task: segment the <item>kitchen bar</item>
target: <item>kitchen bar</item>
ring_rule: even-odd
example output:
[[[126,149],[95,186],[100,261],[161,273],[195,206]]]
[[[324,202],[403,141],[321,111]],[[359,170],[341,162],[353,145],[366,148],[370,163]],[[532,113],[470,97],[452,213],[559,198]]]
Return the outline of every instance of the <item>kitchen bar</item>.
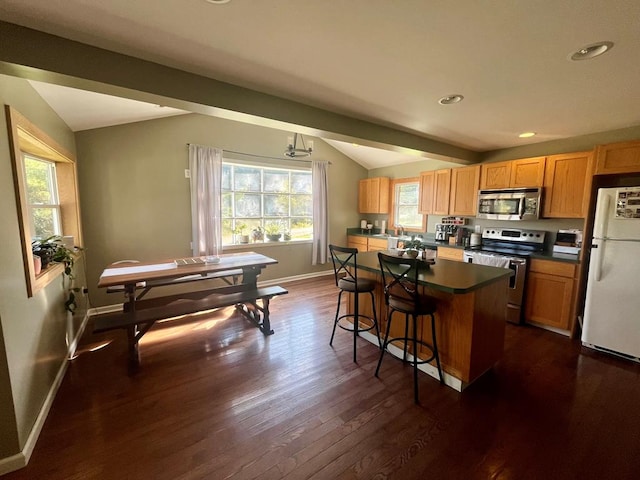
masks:
[[[438,259],[435,265],[426,265],[418,277],[425,293],[435,298],[438,303],[436,318],[437,341],[446,384],[460,392],[502,358],[506,325],[508,284],[512,271],[508,269]],[[377,252],[362,252],[358,256],[359,277],[374,278],[378,284],[374,293],[381,330],[386,331],[387,322],[383,288]],[[428,363],[419,367],[425,372],[437,378],[437,369]],[[418,334],[428,342],[430,334],[429,329],[420,328]],[[368,331],[360,335],[377,345],[377,338]],[[353,313],[353,298],[349,296],[349,312]],[[429,356],[429,352],[418,350],[418,356]],[[366,306],[361,303],[360,311],[367,316]],[[400,349],[391,348],[391,353],[398,354]]]

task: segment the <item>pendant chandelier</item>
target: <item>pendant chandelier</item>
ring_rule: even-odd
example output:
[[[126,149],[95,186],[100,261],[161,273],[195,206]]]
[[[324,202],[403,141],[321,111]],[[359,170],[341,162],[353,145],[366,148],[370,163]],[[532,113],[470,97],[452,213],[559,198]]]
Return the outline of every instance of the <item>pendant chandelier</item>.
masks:
[[[292,136],[289,136],[287,140],[287,148],[284,153],[284,155],[290,158],[297,158],[306,157],[310,156],[313,150],[313,141],[308,141],[308,147],[306,146],[302,135],[296,133]],[[298,140],[300,141],[300,145],[298,145]]]

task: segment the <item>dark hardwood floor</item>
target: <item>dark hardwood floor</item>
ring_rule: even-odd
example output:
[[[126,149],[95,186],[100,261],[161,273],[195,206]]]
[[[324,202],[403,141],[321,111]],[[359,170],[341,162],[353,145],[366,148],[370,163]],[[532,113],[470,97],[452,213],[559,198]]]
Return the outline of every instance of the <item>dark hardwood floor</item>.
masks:
[[[420,382],[421,407],[414,404],[411,368],[388,356],[377,380],[373,375],[380,350],[362,339],[358,346],[358,364],[353,364],[351,336],[338,330],[333,348],[328,346],[337,293],[331,277],[286,284],[290,294],[272,300],[272,324],[276,334],[267,338],[229,308],[211,314],[158,324],[141,341],[142,365],[137,375],[127,375],[124,332],[85,336],[80,354],[70,365],[27,468],[6,475],[6,480],[29,479],[356,479],[640,479],[640,365],[594,352],[560,335],[529,327],[508,326],[504,360],[461,394],[422,374]]]

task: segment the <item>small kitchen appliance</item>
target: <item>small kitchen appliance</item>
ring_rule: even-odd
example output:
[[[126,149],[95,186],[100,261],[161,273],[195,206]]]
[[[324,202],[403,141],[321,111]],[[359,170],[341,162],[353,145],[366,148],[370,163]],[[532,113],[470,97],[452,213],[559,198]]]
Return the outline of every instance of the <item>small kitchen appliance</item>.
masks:
[[[575,229],[569,229],[565,230],[559,230],[553,248],[553,253],[562,253],[576,255],[580,253],[582,242],[582,231]]]

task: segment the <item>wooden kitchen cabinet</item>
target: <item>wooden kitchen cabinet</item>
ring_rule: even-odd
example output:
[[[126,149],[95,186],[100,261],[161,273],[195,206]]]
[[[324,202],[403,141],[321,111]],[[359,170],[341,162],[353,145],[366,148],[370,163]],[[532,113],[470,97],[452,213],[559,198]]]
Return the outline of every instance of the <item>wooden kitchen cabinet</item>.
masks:
[[[544,178],[546,157],[535,157],[531,158],[521,159],[516,160],[483,164],[481,166],[481,172],[480,189],[526,188],[529,187],[542,187]]]
[[[602,145],[597,145],[595,152],[596,161],[595,174],[607,174],[636,173],[640,172],[640,141],[633,141],[631,142],[624,142]]]
[[[360,180],[359,185],[359,200],[358,198],[359,213],[367,213],[382,214],[389,213],[389,178],[385,177],[379,177]]]
[[[509,187],[514,188],[542,187],[544,179],[546,161],[546,157],[535,157],[531,158],[513,160],[510,172],[510,182]]]
[[[464,262],[463,256],[465,251],[461,248],[456,248],[437,246],[437,259],[444,259],[457,261]]]
[[[368,246],[367,251],[379,251],[388,250],[388,240],[385,238],[369,238],[368,241]]]
[[[359,236],[351,235],[347,235],[347,246],[350,248],[357,248],[359,252],[363,252],[367,251],[368,247],[368,238]]]
[[[435,171],[429,171],[420,173],[419,208],[419,214],[432,214],[434,210],[435,188]]]
[[[505,161],[503,162],[498,162],[483,164],[481,166],[481,172],[480,189],[499,189],[508,188],[510,184],[512,161]]]
[[[451,188],[449,214],[459,216],[475,216],[477,207],[477,196],[480,183],[480,177],[481,165],[475,165],[473,166],[457,168],[451,170]]]
[[[593,171],[593,157],[592,152],[581,152],[577,153],[554,155],[547,157],[546,161],[544,181],[543,216],[549,218],[585,218],[587,214]]]
[[[451,169],[442,169],[440,170],[436,170],[434,174],[433,214],[437,215],[449,215],[449,206],[451,182]]]
[[[527,293],[525,305],[525,318],[527,322],[565,331],[570,329],[573,315],[577,265],[573,264],[546,260],[531,259],[527,280]]]

